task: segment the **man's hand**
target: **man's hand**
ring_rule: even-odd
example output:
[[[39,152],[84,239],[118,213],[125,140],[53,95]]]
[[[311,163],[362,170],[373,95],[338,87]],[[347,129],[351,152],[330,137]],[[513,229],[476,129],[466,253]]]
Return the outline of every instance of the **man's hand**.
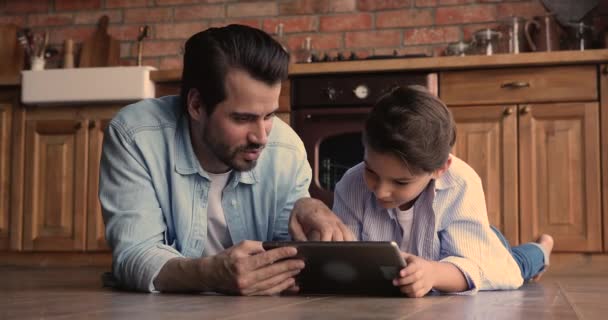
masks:
[[[202,279],[209,281],[207,285],[214,291],[231,294],[246,295],[271,295],[280,293],[287,289],[294,290],[295,284],[295,277],[304,267],[304,262],[299,259],[291,259],[298,253],[294,247],[283,247],[267,251],[263,249],[261,241],[244,241],[239,244],[228,249],[211,258],[210,265],[201,265]]]
[[[293,292],[299,291],[294,278],[304,267],[304,261],[294,258],[297,253],[296,247],[283,247],[267,251],[263,249],[261,241],[244,241],[239,244],[228,249],[216,255],[202,258],[186,258],[180,257],[169,260],[161,269],[154,281],[154,289],[164,292],[207,292],[212,291],[230,294],[249,295],[271,295],[280,293],[284,291]]]
[[[312,240],[321,241],[354,241],[355,239],[352,233],[342,222],[324,203],[319,200],[311,198],[303,198],[296,201],[290,217],[289,226],[289,231],[295,241],[301,241]]]
[[[408,265],[400,271],[398,278],[393,280],[393,285],[400,287],[400,291],[409,297],[416,298],[423,297],[433,288],[435,281],[435,273],[433,269],[433,262],[424,259],[414,255],[402,252],[402,255]]]

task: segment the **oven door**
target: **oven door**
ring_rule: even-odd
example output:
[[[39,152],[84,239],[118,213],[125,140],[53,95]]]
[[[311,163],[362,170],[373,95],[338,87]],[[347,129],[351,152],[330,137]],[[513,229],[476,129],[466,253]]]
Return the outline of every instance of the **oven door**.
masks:
[[[293,110],[293,116],[294,126],[304,143],[308,154],[308,158],[313,170],[313,179],[309,190],[313,198],[320,199],[331,208],[333,203],[333,192],[335,185],[347,170],[363,160],[362,132],[366,118],[372,107],[358,107],[354,108],[340,107],[338,108],[328,108],[320,109],[316,108]]]

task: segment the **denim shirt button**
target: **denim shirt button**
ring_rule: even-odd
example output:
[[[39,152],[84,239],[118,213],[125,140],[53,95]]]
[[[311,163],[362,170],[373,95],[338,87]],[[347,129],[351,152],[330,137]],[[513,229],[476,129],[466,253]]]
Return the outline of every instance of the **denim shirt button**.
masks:
[[[234,207],[236,207],[237,203],[236,205],[236,200],[232,199],[234,200],[231,200],[231,205]]]

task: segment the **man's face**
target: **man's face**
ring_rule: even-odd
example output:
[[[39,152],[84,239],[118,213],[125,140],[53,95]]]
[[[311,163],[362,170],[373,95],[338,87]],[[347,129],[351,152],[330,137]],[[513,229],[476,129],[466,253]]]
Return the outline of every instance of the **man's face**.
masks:
[[[225,171],[232,169],[239,171],[247,171],[254,168],[259,157],[268,140],[268,136],[272,128],[273,118],[278,107],[278,102],[281,86],[280,82],[270,86],[251,77],[247,72],[237,69],[231,69],[226,76],[225,85],[227,98],[218,104],[212,114],[208,115],[202,110],[201,130],[203,146],[213,155],[204,155],[206,163],[202,167],[213,168],[209,171]]]

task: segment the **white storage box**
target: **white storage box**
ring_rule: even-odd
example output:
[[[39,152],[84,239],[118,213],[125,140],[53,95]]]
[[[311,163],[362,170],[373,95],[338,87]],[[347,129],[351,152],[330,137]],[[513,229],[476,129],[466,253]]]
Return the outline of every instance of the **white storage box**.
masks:
[[[155,89],[154,82],[150,80],[150,71],[157,70],[153,67],[141,66],[130,67],[124,66],[122,67],[107,67],[41,70],[37,71],[22,71],[22,103],[27,104],[48,105],[83,103],[110,102],[122,102],[139,100],[145,98],[155,97]]]

